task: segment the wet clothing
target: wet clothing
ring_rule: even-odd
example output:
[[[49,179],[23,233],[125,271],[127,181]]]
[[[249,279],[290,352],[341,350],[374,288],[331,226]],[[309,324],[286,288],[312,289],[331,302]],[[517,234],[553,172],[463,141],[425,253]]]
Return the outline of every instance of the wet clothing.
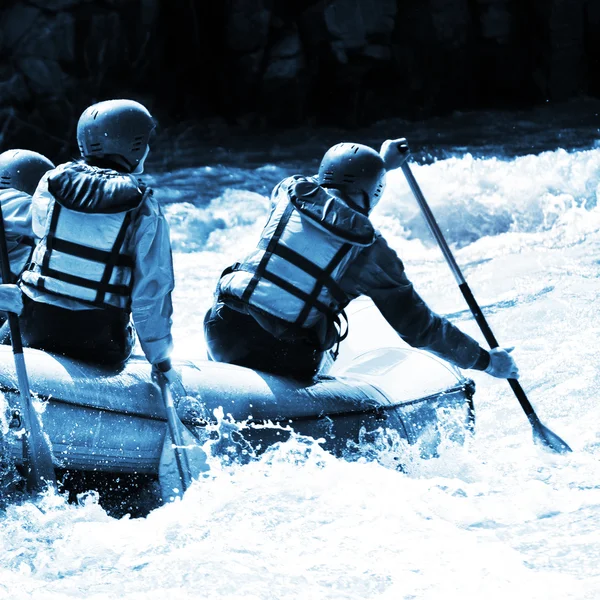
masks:
[[[346,273],[341,286],[352,299],[362,295],[369,296],[385,318],[405,342],[414,347],[421,348],[439,356],[461,368],[473,368],[484,370],[489,365],[489,353],[485,350],[472,338],[463,332],[446,319],[433,312],[417,293],[405,273],[403,263],[381,234],[378,234],[375,243],[363,252],[351,266]]]
[[[0,190],[0,201],[2,209],[10,267],[13,278],[12,282],[16,281],[21,272],[28,262],[35,244],[33,238],[31,223],[31,196],[19,190],[10,188]],[[0,326],[7,321],[7,313],[0,311]],[[4,283],[2,279],[0,274],[0,283]],[[3,334],[0,333],[0,340]]]
[[[324,278],[319,278],[324,286],[335,287],[336,311],[340,311],[352,300],[362,295],[369,296],[390,324],[409,345],[427,350],[462,368],[485,369],[489,363],[489,354],[476,341],[430,309],[415,291],[405,273],[403,263],[378,231],[374,233],[372,242],[353,250],[351,259],[337,275],[334,285]],[[303,341],[312,351],[321,352],[333,346],[339,338],[340,325],[323,310],[320,318],[311,327],[303,327],[286,320],[278,304],[282,298],[270,305],[267,297],[259,306],[244,296],[244,286],[231,284],[232,273],[245,272],[247,261],[243,261],[240,268],[226,269],[219,282],[215,296],[215,307],[223,303],[231,309],[249,315],[264,329],[281,341]],[[276,232],[278,223],[272,221],[282,203],[293,206],[292,197],[304,193],[311,195],[326,193],[327,191],[314,192],[315,179],[295,176],[282,181],[273,192],[274,206],[266,228],[270,232]],[[240,335],[239,328],[232,324],[228,333],[225,323],[219,323],[220,339],[217,344],[214,325],[218,311],[213,309],[212,316],[207,319],[205,328],[209,352],[213,358],[219,360],[223,353],[219,348],[236,346],[223,338]],[[263,270],[272,281],[280,275],[276,261],[267,260]],[[268,355],[255,345],[256,355],[265,355],[263,368],[270,371],[274,368]],[[291,291],[298,283],[291,271],[283,281]],[[306,246],[304,257],[311,261],[311,246]],[[293,234],[302,235],[302,230],[296,226]],[[310,303],[314,296],[305,300]],[[263,232],[262,239],[269,236]],[[322,206],[331,206],[325,201]],[[320,235],[329,235],[324,230]],[[303,179],[306,184],[298,185]],[[329,215],[331,221],[335,215]]]
[[[129,321],[132,316],[140,343],[147,358],[153,364],[168,360],[172,350],[171,324],[172,308],[171,293],[174,287],[174,281],[168,224],[150,189],[141,184],[134,176],[80,162],[62,164],[43,177],[32,199],[32,229],[39,240],[28,267],[21,276],[21,290],[35,304],[47,304],[76,314],[82,329],[72,339],[72,348],[66,343],[62,352],[80,359],[80,351],[94,339],[96,344],[109,348],[115,343],[121,348],[127,347]],[[27,327],[36,346],[52,335],[43,333],[48,329],[40,321],[45,311],[29,309]],[[47,340],[42,348],[49,349]]]
[[[331,195],[314,180],[294,175],[274,190],[274,208],[262,233],[256,249],[222,275],[219,284],[219,293],[225,301],[242,309],[246,307],[259,320],[262,313],[277,318],[283,325],[274,327],[270,318],[261,324],[277,337],[295,339],[304,332],[337,322],[339,313],[350,300],[339,284],[348,268],[363,249],[374,243],[375,231],[367,216],[349,207],[344,201]],[[331,340],[322,340],[321,344],[331,344]]]
[[[212,360],[299,378],[310,377],[317,373],[323,359],[324,352],[318,349],[318,345],[302,337],[295,340],[281,340],[275,337],[265,329],[251,316],[233,309],[220,302],[214,305],[206,314],[204,324],[206,340]]]
[[[24,346],[43,349],[49,352],[70,356],[86,362],[105,365],[121,365],[127,361],[131,354],[135,343],[135,331],[129,314],[123,311],[114,312],[101,309],[81,310],[72,310],[46,303],[36,302],[25,296],[23,312],[21,316],[21,333]]]
[[[4,222],[10,266],[15,281],[28,262],[34,246],[31,215],[32,197],[27,193],[13,189],[1,189],[0,198]]]
[[[144,191],[130,176],[104,170],[99,178],[86,164],[75,164],[71,169],[57,170],[47,181],[48,191],[55,200],[48,204],[42,239],[36,247],[30,264],[23,274],[23,281],[27,286],[82,303],[95,308],[128,310],[131,302],[133,256],[125,247],[125,239],[134,214],[144,200]]]

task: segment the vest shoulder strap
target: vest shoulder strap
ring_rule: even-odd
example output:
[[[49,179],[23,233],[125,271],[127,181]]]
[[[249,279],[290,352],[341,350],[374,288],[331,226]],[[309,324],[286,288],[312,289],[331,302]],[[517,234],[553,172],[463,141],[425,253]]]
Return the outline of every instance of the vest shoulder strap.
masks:
[[[243,293],[241,298],[243,302],[248,302],[258,283],[265,273],[267,265],[277,246],[284,230],[288,223],[294,209],[292,205],[288,203],[282,215],[259,263],[254,271],[253,276]]]

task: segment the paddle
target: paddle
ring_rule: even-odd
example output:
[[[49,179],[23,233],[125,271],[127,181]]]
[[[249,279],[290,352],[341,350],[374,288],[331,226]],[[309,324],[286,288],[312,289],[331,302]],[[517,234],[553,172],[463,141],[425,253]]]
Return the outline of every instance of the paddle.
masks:
[[[28,460],[27,487],[30,492],[39,492],[44,490],[48,484],[54,488],[56,484],[52,452],[50,443],[43,431],[41,419],[39,414],[33,405],[23,352],[22,340],[18,316],[14,313],[8,312],[12,348],[13,352],[21,402],[22,416],[25,429],[24,443],[26,456]],[[8,283],[14,283],[10,267],[2,208],[0,203],[0,270],[3,282]]]
[[[401,168],[418,203],[432,233],[440,247],[445,258],[471,311],[487,342],[492,349],[499,346],[497,341],[470,289],[441,231],[407,162],[405,162]],[[572,451],[568,444],[541,423],[519,382],[515,379],[508,379],[509,384],[528,418],[532,428],[534,442],[543,445],[557,453],[564,453]]]
[[[163,447],[159,467],[159,478],[163,500],[172,499],[174,495],[182,497],[184,492],[189,488],[193,479],[197,478],[203,473],[209,470],[207,456],[199,442],[189,431],[181,421],[175,408],[172,393],[168,381],[163,375],[159,375],[157,379],[166,411],[168,428]]]

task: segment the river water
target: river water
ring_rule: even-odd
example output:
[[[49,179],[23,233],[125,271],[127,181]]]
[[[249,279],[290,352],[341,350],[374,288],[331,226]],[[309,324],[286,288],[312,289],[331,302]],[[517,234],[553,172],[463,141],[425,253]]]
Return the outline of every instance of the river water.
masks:
[[[294,438],[247,465],[213,464],[212,476],[190,489],[182,501],[156,509],[145,518],[110,518],[90,494],[73,506],[57,495],[9,506],[0,515],[0,598],[5,599],[297,599],[538,599],[600,599],[600,350],[597,300],[600,296],[600,153],[590,132],[584,140],[576,129],[554,127],[552,141],[540,118],[528,128],[512,116],[498,123],[488,116],[489,127],[520,128],[507,144],[478,127],[486,118],[458,117],[436,136],[440,143],[419,146],[412,169],[501,345],[514,346],[523,385],[542,422],[570,443],[574,453],[554,456],[533,444],[530,427],[507,383],[478,372],[467,372],[476,382],[477,433],[463,447],[447,442],[438,458],[425,460],[408,448],[404,473],[385,467],[385,446],[375,450],[380,460],[345,461],[331,456],[310,440]],[[295,172],[313,173],[326,145],[316,140],[312,146],[285,147],[259,153],[239,149],[209,159],[182,157],[179,168],[149,174],[171,225],[176,275],[174,334],[178,356],[203,355],[202,321],[220,271],[252,245],[268,213],[268,191],[280,178]],[[407,273],[427,303],[484,344],[400,172],[393,172],[373,220],[405,262]],[[472,148],[452,141],[477,130]],[[428,132],[412,127],[414,139],[428,140]],[[365,341],[365,347],[377,345],[377,337]]]

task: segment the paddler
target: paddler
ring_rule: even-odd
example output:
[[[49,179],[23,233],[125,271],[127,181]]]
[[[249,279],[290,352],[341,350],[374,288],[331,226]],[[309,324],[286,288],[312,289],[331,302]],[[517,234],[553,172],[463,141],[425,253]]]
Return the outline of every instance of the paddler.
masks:
[[[407,141],[402,138],[384,142],[379,153],[370,147],[355,143],[339,143],[324,154],[317,176],[294,175],[281,181],[271,193],[272,208],[255,250],[222,272],[217,285],[214,304],[205,317],[205,335],[210,359],[300,378],[313,377],[323,365],[326,355],[335,357],[337,347],[343,338],[341,320],[348,302],[362,295],[369,296],[385,318],[406,343],[433,353],[461,368],[481,370],[497,378],[518,378],[518,369],[510,353],[513,348],[498,348],[488,351],[442,316],[435,314],[418,295],[406,274],[403,263],[379,231],[374,228],[368,216],[382,197],[387,171],[400,168],[409,155]]]
[[[136,177],[143,172],[156,122],[146,107],[134,100],[118,99],[95,103],[82,113],[77,126],[77,139],[82,159],[61,164],[43,177],[33,196],[33,232],[39,240],[30,263],[21,275],[20,285],[25,297],[22,324],[22,332],[25,345],[99,364],[121,365],[129,358],[134,345],[136,331],[143,351],[156,373],[162,372],[172,384],[180,380],[171,365],[172,339],[172,292],[174,284],[169,228],[162,211],[151,190]]]
[[[32,231],[32,196],[42,176],[56,166],[46,157],[34,151],[22,149],[10,149],[0,154],[0,199],[7,243],[8,257],[13,278],[15,282],[28,262],[35,244]],[[21,294],[17,286],[5,281],[0,288],[0,308],[19,314],[23,306]],[[5,317],[0,316],[0,324],[4,321]],[[2,337],[4,332],[0,330]]]

